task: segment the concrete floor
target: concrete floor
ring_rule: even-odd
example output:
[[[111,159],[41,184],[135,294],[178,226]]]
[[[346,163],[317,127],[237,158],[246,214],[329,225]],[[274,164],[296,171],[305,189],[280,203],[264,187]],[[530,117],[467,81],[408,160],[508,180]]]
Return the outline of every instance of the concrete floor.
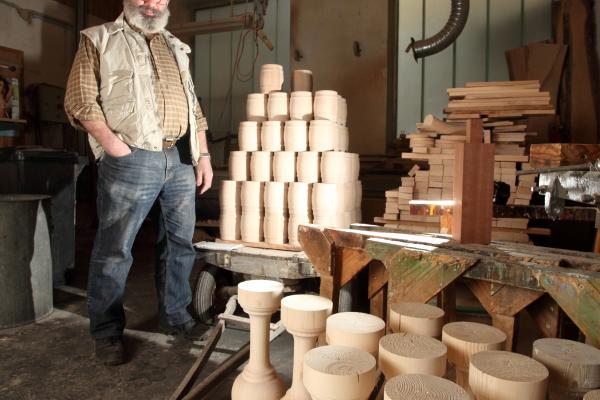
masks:
[[[154,287],[153,252],[147,251],[153,247],[154,232],[152,223],[145,223],[133,247],[134,261],[127,284],[125,299],[127,326],[125,339],[130,361],[119,367],[106,367],[95,364],[93,354],[93,342],[89,335],[85,298],[87,268],[94,232],[92,220],[83,203],[78,208],[76,268],[71,286],[66,290],[55,290],[54,297],[55,310],[51,315],[33,324],[0,331],[0,399],[157,399],[169,398],[202,349],[202,342],[195,343],[163,335],[157,332],[157,306]],[[247,331],[227,329],[200,378],[208,374],[235,351],[245,345],[249,338]],[[271,361],[287,386],[291,383],[293,342],[290,334],[285,333],[272,342]],[[207,397],[213,400],[230,399],[231,386],[241,367],[220,383]],[[196,269],[191,280],[197,275]]]

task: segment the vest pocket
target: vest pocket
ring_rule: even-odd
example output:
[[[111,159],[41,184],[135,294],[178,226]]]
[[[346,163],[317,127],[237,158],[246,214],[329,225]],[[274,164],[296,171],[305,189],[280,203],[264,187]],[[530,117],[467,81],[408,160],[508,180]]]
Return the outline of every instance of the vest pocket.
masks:
[[[129,133],[130,129],[126,128],[135,128],[136,117],[135,112],[135,101],[127,101],[122,103],[112,102],[105,102],[103,108],[109,127],[114,131],[121,133]]]

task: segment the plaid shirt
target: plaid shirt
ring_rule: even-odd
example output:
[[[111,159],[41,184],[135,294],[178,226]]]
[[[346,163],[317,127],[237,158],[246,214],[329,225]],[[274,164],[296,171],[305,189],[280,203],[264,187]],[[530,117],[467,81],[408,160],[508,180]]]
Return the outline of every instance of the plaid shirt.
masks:
[[[164,137],[181,137],[187,132],[189,123],[188,118],[188,106],[177,63],[162,34],[156,34],[148,42],[152,57],[154,90],[157,101],[159,117],[162,124]],[[107,122],[100,104],[99,86],[100,82],[100,59],[98,51],[88,37],[83,36],[75,58],[67,86],[65,98],[65,110],[72,123],[80,129],[85,130],[79,122],[91,120]],[[207,122],[198,103],[196,111],[198,131],[204,131],[208,129]]]

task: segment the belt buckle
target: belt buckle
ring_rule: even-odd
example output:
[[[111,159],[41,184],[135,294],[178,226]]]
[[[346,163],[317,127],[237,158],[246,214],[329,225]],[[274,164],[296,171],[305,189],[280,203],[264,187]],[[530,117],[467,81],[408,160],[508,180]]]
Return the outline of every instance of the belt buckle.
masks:
[[[176,145],[177,140],[173,139],[163,139],[163,149],[170,149]]]

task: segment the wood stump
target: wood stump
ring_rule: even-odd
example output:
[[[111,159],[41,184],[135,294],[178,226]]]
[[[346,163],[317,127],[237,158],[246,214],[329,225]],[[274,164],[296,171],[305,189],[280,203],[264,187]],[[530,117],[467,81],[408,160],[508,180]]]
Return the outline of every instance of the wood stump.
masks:
[[[336,345],[353,347],[367,351],[377,359],[379,346],[379,340],[385,335],[385,322],[381,319],[375,316],[369,314],[354,312],[344,312],[332,315],[327,319],[326,328],[326,340],[329,345]]]
[[[407,374],[409,375],[398,376],[393,378],[386,383],[384,390],[384,400],[471,400],[471,396],[462,388],[458,385],[448,380],[435,376],[419,374]]]
[[[411,302],[402,302],[400,303],[392,304],[390,308],[390,315],[389,328],[393,333],[404,332],[437,338],[441,338],[445,312],[440,308],[427,304]]]
[[[315,348],[307,352],[304,358],[303,373],[303,381],[304,385],[314,400],[367,400],[375,385],[378,377],[375,358],[365,350],[344,346],[330,345]]]
[[[584,395],[583,400],[600,400],[600,389],[598,390],[594,390],[589,392]]]
[[[533,359],[520,354],[495,350],[493,351],[483,351],[473,355],[470,362],[469,377],[469,385],[477,400],[545,400],[546,398],[549,373],[546,367]]]
[[[445,345],[436,339],[425,336],[417,335],[410,333],[398,333],[384,336],[379,343],[379,368],[385,374],[386,379],[390,379],[398,375],[413,374],[423,374],[444,377],[446,370],[446,359],[447,349]]]
[[[238,299],[239,303],[250,318],[250,352],[249,361],[242,372],[234,382],[231,395],[232,400],[253,400],[257,399],[268,400],[279,400],[284,395],[285,391],[283,383],[271,364],[269,358],[269,327],[272,314],[279,309],[283,291],[283,283],[267,280],[250,280],[238,284]]]
[[[506,337],[505,333],[496,328],[484,324],[469,322],[455,322],[444,325],[442,333],[442,341],[448,348],[447,358],[449,363],[454,366],[456,375],[456,383],[469,392],[469,367],[470,359],[472,355],[481,351],[492,350],[500,350],[504,348]]]
[[[316,346],[319,335],[325,332],[327,318],[331,314],[333,305],[332,301],[323,297],[311,295],[301,295],[288,296],[284,298],[281,303],[281,319],[285,327],[294,337],[294,347],[293,380],[292,385],[282,400],[312,400],[303,383],[303,362],[305,354]]]
[[[570,340],[550,338],[536,340],[533,344],[532,357],[546,366],[550,372],[549,389],[549,400],[580,400],[586,392],[600,387],[600,350],[592,346]]]

